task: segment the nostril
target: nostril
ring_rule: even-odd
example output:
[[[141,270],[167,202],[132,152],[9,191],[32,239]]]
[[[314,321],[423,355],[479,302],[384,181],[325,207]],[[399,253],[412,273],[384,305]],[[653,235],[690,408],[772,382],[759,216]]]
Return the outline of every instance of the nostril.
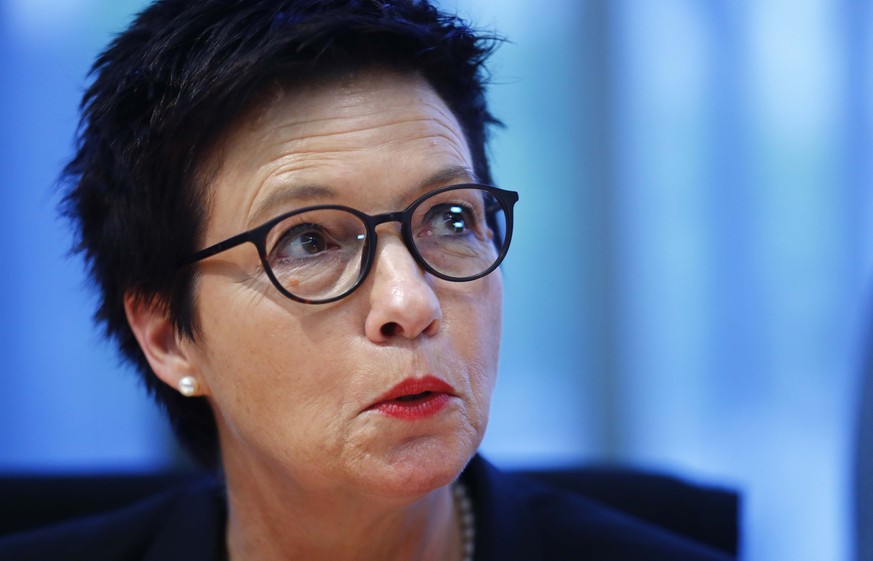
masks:
[[[381,334],[386,337],[390,337],[394,336],[397,332],[399,328],[399,324],[395,322],[388,322],[383,325],[380,330]]]

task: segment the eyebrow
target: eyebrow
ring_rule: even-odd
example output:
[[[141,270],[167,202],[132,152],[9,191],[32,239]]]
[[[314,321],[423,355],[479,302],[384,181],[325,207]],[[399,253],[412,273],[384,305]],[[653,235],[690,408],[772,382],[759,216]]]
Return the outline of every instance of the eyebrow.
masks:
[[[434,188],[451,183],[458,180],[472,182],[478,182],[475,172],[471,169],[465,166],[452,166],[439,171],[427,178],[419,184],[419,188],[422,192],[427,189]]]
[[[300,204],[310,202],[314,199],[335,199],[338,195],[336,190],[325,186],[312,184],[289,187],[272,193],[257,205],[249,223],[256,225],[266,221],[274,208],[292,203]],[[478,182],[474,171],[465,166],[452,166],[436,172],[419,183],[418,191],[421,192],[436,188],[457,181]]]
[[[319,185],[301,185],[286,188],[272,193],[257,205],[250,221],[253,224],[259,224],[265,221],[273,209],[278,206],[282,206],[292,203],[300,203],[309,202],[313,199],[329,199],[337,197],[336,191],[328,187]]]

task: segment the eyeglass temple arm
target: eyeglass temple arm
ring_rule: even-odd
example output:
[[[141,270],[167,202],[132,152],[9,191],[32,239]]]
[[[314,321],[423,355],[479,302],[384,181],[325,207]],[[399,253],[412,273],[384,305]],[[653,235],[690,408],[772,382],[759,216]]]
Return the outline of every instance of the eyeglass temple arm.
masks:
[[[242,244],[253,240],[251,231],[247,231],[205,248],[191,255],[181,263],[183,266],[192,264]]]

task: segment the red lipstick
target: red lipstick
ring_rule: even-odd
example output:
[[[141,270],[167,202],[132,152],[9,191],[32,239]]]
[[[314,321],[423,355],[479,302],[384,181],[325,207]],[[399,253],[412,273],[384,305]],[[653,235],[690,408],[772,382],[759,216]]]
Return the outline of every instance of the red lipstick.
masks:
[[[410,420],[422,419],[434,415],[446,407],[455,395],[454,388],[442,380],[431,375],[420,378],[409,378],[399,383],[377,399],[375,403],[368,408],[397,419]]]

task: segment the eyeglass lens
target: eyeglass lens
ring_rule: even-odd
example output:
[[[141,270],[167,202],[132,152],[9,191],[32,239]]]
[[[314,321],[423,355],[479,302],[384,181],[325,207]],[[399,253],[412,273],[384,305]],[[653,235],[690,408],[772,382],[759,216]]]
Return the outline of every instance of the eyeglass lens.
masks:
[[[347,210],[335,208],[319,208],[293,214],[273,226],[266,237],[266,262],[276,282],[292,295],[310,301],[322,301],[340,296],[352,289],[361,280],[367,266],[373,229],[368,226],[365,218]],[[506,212],[501,202],[486,190],[472,187],[437,192],[417,203],[404,227],[406,239],[413,245],[412,253],[427,270],[447,280],[468,280],[479,276],[493,267],[502,254],[506,230]]]

